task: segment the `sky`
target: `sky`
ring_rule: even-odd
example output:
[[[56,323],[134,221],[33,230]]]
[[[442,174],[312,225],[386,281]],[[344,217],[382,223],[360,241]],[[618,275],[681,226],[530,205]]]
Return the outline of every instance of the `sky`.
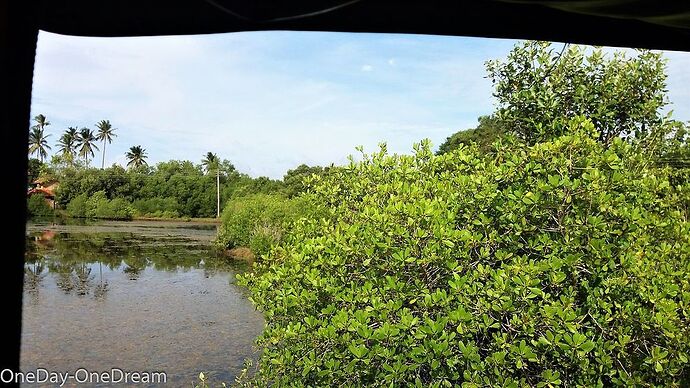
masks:
[[[478,117],[494,111],[491,84],[485,77],[484,61],[506,57],[516,40],[414,35],[268,31],[186,36],[111,38],[72,37],[43,32],[39,33],[32,97],[32,117],[41,113],[52,123],[46,129],[52,146],[68,126],[95,128],[95,123],[103,119],[111,120],[118,136],[107,147],[105,163],[126,165],[125,151],[138,144],[147,150],[149,165],[172,159],[199,161],[206,152],[214,152],[251,176],[282,177],[286,171],[303,163],[310,165],[343,164],[360,144],[367,151],[377,150],[379,142],[386,142],[390,152],[409,153],[414,143],[428,137],[436,147],[455,131],[475,127]],[[666,52],[669,96],[676,119],[690,120],[690,53]],[[95,159],[100,166],[101,155],[98,151]]]

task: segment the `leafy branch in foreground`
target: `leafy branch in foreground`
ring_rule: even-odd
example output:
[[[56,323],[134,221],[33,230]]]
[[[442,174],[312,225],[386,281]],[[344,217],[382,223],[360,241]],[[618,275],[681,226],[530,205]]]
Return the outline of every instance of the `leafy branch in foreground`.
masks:
[[[529,386],[689,386],[690,370],[690,187],[670,184],[664,170],[651,170],[633,146],[617,138],[605,146],[590,121],[577,117],[568,124],[566,135],[532,146],[513,144],[499,148],[494,158],[486,158],[474,148],[463,147],[441,156],[434,156],[427,141],[418,146],[414,155],[389,155],[383,150],[315,179],[309,191],[327,208],[326,217],[297,220],[282,243],[239,280],[250,288],[252,301],[265,313],[267,326],[258,343],[263,350],[254,380],[255,385],[296,386]]]

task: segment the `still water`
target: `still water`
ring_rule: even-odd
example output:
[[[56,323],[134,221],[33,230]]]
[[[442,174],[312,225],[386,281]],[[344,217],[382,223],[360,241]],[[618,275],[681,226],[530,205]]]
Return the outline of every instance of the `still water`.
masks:
[[[164,371],[167,375],[167,387],[191,386],[201,370],[214,381],[232,382],[243,367],[244,359],[257,357],[253,341],[263,328],[263,319],[248,300],[246,290],[235,285],[235,274],[248,270],[247,265],[219,257],[209,249],[217,227],[211,224],[144,222],[100,222],[87,225],[61,225],[35,222],[27,225],[27,243],[23,303],[21,370],[26,372],[39,368],[72,373],[80,368],[100,372],[117,368],[129,371]],[[112,384],[93,384],[90,386],[108,386]],[[74,381],[64,386],[75,386]]]

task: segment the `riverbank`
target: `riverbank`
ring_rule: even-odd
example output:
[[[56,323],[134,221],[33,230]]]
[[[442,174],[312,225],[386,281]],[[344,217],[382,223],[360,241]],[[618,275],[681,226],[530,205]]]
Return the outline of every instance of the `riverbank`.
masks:
[[[125,221],[113,220],[81,219],[68,218],[66,219],[35,219],[27,223],[27,234],[38,232],[81,233],[88,231],[88,233],[108,233],[112,232],[140,234],[150,237],[180,237],[210,244],[216,237],[218,224],[196,220],[187,221],[183,220],[140,220]]]
[[[189,218],[181,217],[177,218],[157,217],[148,217],[140,216],[142,217],[135,216],[131,221],[143,221],[166,222],[178,222],[199,223],[216,224],[220,224],[221,220],[218,218]]]

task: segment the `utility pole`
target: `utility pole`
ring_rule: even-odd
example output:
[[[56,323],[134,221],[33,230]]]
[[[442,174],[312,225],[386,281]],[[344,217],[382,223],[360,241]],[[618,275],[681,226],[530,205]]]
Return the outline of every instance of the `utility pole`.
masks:
[[[216,179],[217,181],[217,218],[221,217],[220,216],[220,195],[219,176],[219,166],[217,169]]]

